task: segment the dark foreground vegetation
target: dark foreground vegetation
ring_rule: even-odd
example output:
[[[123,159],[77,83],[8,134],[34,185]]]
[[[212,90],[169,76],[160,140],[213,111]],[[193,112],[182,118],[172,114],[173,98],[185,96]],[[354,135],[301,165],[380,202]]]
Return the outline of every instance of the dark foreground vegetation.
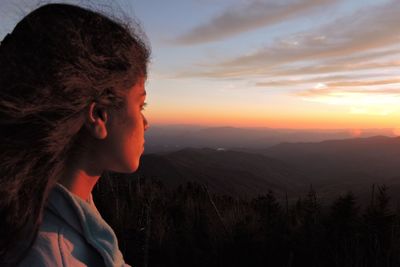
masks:
[[[293,203],[288,202],[278,203],[272,190],[251,200],[236,199],[228,196],[211,195],[206,186],[192,183],[173,189],[165,188],[161,182],[138,177],[134,179],[122,175],[112,174],[111,177],[102,177],[93,192],[96,204],[103,217],[114,228],[120,243],[120,247],[127,263],[135,267],[182,266],[227,266],[231,267],[238,266],[319,266],[323,267],[336,266],[340,267],[377,266],[400,266],[400,210],[394,208],[388,196],[388,188],[383,185],[372,186],[371,198],[366,205],[361,205],[351,192],[341,196],[328,206],[324,206],[319,202],[317,193],[310,187],[309,193]]]

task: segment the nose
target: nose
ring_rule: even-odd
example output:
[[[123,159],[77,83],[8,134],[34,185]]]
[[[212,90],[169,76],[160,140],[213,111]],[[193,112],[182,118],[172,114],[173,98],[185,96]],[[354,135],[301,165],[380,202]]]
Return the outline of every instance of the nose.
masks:
[[[147,120],[144,115],[141,116],[143,116],[144,130],[145,132],[149,127],[149,125]]]

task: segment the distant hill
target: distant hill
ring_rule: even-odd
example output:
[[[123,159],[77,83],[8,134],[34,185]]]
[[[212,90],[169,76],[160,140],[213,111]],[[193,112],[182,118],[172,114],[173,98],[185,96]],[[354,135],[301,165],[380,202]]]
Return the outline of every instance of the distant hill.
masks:
[[[145,153],[149,153],[168,152],[180,150],[188,147],[197,148],[207,147],[212,148],[224,148],[234,150],[241,150],[266,148],[284,142],[319,142],[324,140],[343,139],[347,139],[352,137],[352,132],[346,129],[330,130],[307,130],[285,129],[259,128],[218,127],[206,127],[177,125],[179,126],[151,126],[146,132],[146,146]],[[368,137],[376,135],[381,135],[392,136],[393,129],[366,129],[361,134],[362,137]]]
[[[394,188],[400,188],[400,169],[400,138],[393,138],[381,136],[374,136],[376,137],[326,141],[315,143],[284,143],[263,150],[259,150],[258,153],[281,160],[295,167],[297,171],[308,177],[315,187],[327,196],[331,194],[336,194],[347,191],[349,189],[359,193],[365,193],[370,190],[370,186],[374,183],[386,184]]]
[[[191,181],[207,185],[215,193],[246,197],[265,193],[271,188],[281,200],[288,192],[289,198],[294,199],[305,194],[312,185],[322,201],[330,201],[339,195],[351,190],[359,197],[361,202],[369,200],[372,184],[385,184],[389,186],[389,192],[394,199],[400,203],[400,138],[394,138],[382,136],[375,137],[324,141],[320,142],[284,143],[263,149],[245,148],[240,152],[222,148],[217,149],[203,148],[185,148],[177,151],[142,155],[141,165],[136,175],[157,178],[168,186],[176,186]]]
[[[176,186],[190,181],[194,181],[201,184],[206,184],[210,190],[215,193],[231,195],[237,197],[250,197],[265,193],[270,189],[276,192],[281,197],[288,193],[289,197],[297,196],[299,192],[305,192],[307,182],[307,178],[297,173],[294,173],[288,165],[278,160],[267,157],[263,155],[232,151],[219,150],[204,148],[206,149],[185,149],[171,153],[157,154],[150,154],[142,156],[138,175],[155,178],[160,180],[165,184],[169,186]]]

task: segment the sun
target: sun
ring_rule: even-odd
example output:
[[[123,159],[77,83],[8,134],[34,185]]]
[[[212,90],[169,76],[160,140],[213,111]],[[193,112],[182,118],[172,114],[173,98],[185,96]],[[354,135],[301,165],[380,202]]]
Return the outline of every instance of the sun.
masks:
[[[350,131],[350,135],[355,138],[360,137],[362,134],[362,130],[360,129],[353,129]],[[399,133],[400,135],[400,130]]]
[[[393,130],[393,134],[396,136],[400,136],[400,128],[394,128]]]

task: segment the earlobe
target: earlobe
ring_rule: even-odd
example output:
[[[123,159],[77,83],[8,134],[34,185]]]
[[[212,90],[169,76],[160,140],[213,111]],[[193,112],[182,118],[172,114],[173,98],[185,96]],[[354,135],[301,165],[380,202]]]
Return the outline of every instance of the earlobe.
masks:
[[[105,139],[107,136],[107,130],[105,126],[105,124],[100,125],[100,124],[96,125],[95,126],[95,136],[99,139]]]

